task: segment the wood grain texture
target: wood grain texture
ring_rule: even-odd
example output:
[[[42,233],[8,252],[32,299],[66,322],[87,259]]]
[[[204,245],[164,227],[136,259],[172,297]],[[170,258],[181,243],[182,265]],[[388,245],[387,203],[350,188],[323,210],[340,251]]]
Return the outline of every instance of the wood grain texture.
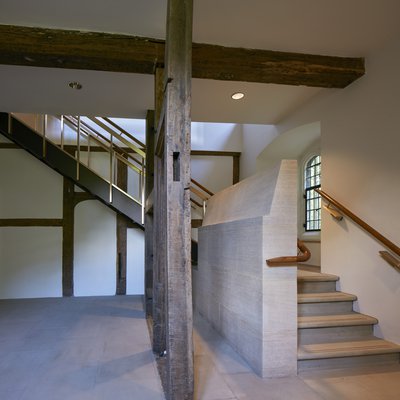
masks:
[[[153,351],[159,354],[166,350],[166,251],[166,242],[165,235],[166,229],[165,210],[164,157],[163,152],[158,153],[155,148],[154,167],[153,213],[153,288],[152,292],[153,302],[152,314],[153,318]],[[154,127],[158,126],[162,112],[164,93],[164,70],[161,68],[157,68],[155,76],[155,114]],[[157,138],[155,138],[155,146],[156,148]]]
[[[344,342],[340,342],[326,343],[303,345],[299,347],[298,358],[299,360],[342,357],[363,356],[377,354],[400,353],[400,346],[390,342],[380,339],[376,339],[372,340],[367,340]]]
[[[116,295],[125,295],[126,293],[127,258],[127,218],[117,212],[116,225]],[[127,192],[128,180],[128,170],[127,165],[123,162],[117,159],[117,186]]]
[[[232,184],[235,184],[239,182],[240,178],[240,153],[239,156],[234,156],[233,159],[233,170],[232,175],[233,173],[232,180]]]
[[[344,326],[349,326],[366,325],[375,324],[379,322],[376,318],[362,314],[356,313],[347,313],[349,314],[335,315],[307,316],[298,317],[298,328],[319,328],[323,327]]]
[[[220,151],[204,150],[191,150],[191,155],[194,156],[217,156],[236,157],[240,157],[241,153],[241,152]]]
[[[39,218],[19,218],[15,219],[11,218],[2,218],[0,221],[0,226],[3,227],[59,227],[63,226],[63,219]]]
[[[145,310],[147,316],[152,316],[153,284],[153,263],[154,259],[153,240],[153,215],[147,211],[147,205],[152,196],[154,184],[154,145],[155,147],[154,111],[148,110],[146,117],[146,164],[145,199],[146,209],[144,218],[145,232]]]
[[[0,25],[0,64],[80,69],[120,72],[154,74],[156,67],[164,64],[165,41],[159,39],[98,32],[89,32],[6,25]],[[256,49],[233,48],[209,44],[193,44],[190,49],[193,55],[192,61],[194,78],[310,86],[314,87],[341,88],[345,87],[365,74],[364,59],[293,53]]]
[[[166,90],[165,117],[165,143],[164,148],[166,187],[166,203],[167,217],[166,221],[167,273],[167,329],[166,333],[167,353],[167,400],[193,400],[194,385],[192,293],[191,268],[191,228],[190,185],[190,133],[191,121],[190,117],[191,103],[191,61],[193,0],[169,0],[167,10],[167,31],[165,72],[169,83]]]
[[[62,289],[64,297],[69,297],[74,295],[74,208],[75,204],[74,199],[74,181],[64,177],[63,184],[63,231],[62,254]]]

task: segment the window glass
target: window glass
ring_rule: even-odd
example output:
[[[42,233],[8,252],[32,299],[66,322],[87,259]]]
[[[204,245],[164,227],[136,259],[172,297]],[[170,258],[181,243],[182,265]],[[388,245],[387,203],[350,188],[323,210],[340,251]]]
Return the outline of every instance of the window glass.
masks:
[[[314,189],[321,187],[321,156],[317,155],[312,157],[306,164],[304,173],[305,191],[305,231],[319,231],[321,228],[321,199],[319,194]]]

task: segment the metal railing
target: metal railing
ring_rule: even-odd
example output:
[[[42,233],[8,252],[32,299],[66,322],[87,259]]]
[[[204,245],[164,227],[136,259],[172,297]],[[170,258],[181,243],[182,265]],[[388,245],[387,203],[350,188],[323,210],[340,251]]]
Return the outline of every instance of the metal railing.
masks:
[[[144,219],[144,193],[145,171],[145,145],[138,140],[131,134],[120,127],[108,118],[72,116],[64,115],[60,116],[36,115],[28,120],[24,115],[13,114],[14,118],[33,129],[43,138],[43,145],[42,152],[44,158],[46,154],[46,142],[50,141],[76,160],[76,178],[79,182],[80,166],[84,165],[94,173],[106,181],[109,185],[109,203],[113,203],[113,188],[116,188],[142,207],[142,223]],[[127,169],[126,185],[121,185],[118,179],[118,173],[122,166]],[[94,153],[101,153],[107,156],[94,160]]]
[[[63,115],[55,116],[37,114],[28,116],[24,114],[13,114],[13,117],[34,130],[43,137],[43,145],[42,152],[44,158],[46,154],[46,142],[50,141],[76,160],[76,178],[79,182],[81,164],[86,167],[109,184],[109,203],[113,203],[113,188],[117,189],[136,202],[142,207],[142,222],[144,221],[145,187],[145,168],[146,146],[131,133],[127,131],[110,119],[105,117],[94,117]],[[191,178],[191,206],[204,217],[208,199],[215,194],[195,180]],[[122,165],[126,166],[128,173],[127,187],[122,187],[118,180],[118,172]],[[99,161],[94,158],[94,153],[108,154]],[[134,185],[129,185],[130,181]]]

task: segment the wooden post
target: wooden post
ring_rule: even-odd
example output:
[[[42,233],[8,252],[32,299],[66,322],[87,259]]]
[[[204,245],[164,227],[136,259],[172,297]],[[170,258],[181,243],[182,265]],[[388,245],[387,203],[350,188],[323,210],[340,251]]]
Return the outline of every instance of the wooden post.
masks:
[[[239,155],[233,156],[233,178],[232,183],[235,184],[239,182],[240,178],[240,152]]]
[[[126,293],[127,253],[127,221],[126,217],[118,213],[116,215],[116,246],[117,250],[116,259],[116,295],[125,295]]]
[[[190,153],[190,140],[191,80],[192,16],[193,0],[169,0],[167,10],[166,60],[165,71],[167,83],[165,101],[165,125],[164,160],[166,183],[166,205],[167,294],[166,298],[167,320],[166,342],[167,346],[167,399],[172,400],[188,400],[193,398],[194,383],[193,374],[192,306],[191,263]]]
[[[116,295],[125,295],[126,293],[127,253],[127,218],[117,212],[116,219],[116,246],[117,250],[116,259]],[[123,161],[117,160],[117,186],[123,190],[127,190],[128,171],[127,166]]]
[[[74,208],[75,204],[74,199],[74,183],[69,179],[64,177],[63,184],[63,231],[62,254],[62,291],[64,297],[69,297],[74,295],[74,279],[73,274],[74,270],[73,266],[74,260]]]
[[[146,316],[152,316],[153,282],[153,214],[145,212],[145,217],[145,273],[145,300]],[[145,203],[152,192],[154,185],[154,148],[155,144],[154,137],[155,136],[154,129],[154,111],[148,110],[146,117],[146,166],[145,189]]]
[[[153,207],[153,294],[153,351],[159,354],[164,352],[166,348],[166,315],[165,304],[166,282],[166,251],[165,228],[166,223],[165,216],[165,195],[163,154],[154,157],[154,178]],[[155,121],[154,126],[158,127],[160,118],[164,92],[164,72],[162,68],[157,68],[155,76]]]

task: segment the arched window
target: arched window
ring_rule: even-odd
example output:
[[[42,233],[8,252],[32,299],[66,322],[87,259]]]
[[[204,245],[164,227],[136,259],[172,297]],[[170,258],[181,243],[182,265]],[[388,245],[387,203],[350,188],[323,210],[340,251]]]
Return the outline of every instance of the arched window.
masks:
[[[304,188],[305,192],[304,196],[305,200],[305,222],[304,226],[306,231],[321,231],[321,199],[319,194],[313,190],[321,186],[320,174],[321,175],[321,155],[316,155],[309,159],[305,166],[304,177]]]

